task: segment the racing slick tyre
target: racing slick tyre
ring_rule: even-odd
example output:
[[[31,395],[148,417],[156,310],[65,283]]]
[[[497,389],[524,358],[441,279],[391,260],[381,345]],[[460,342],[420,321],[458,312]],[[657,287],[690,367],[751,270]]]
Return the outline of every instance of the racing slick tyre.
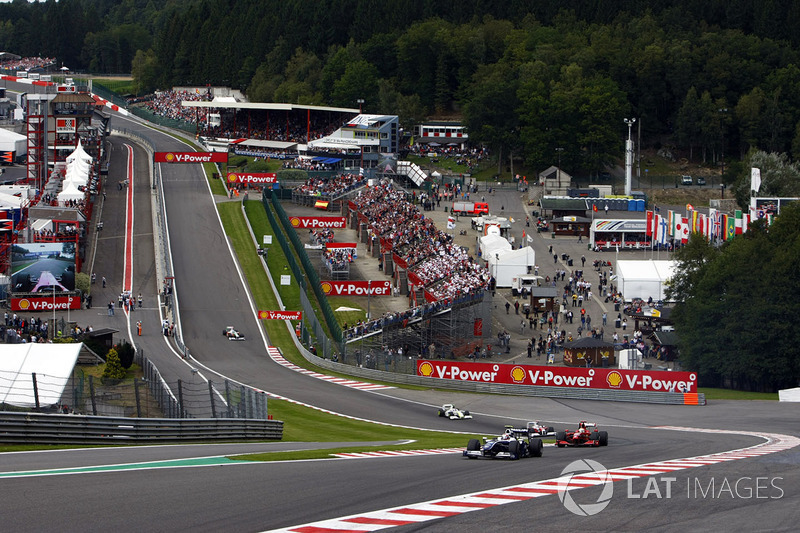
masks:
[[[466,409],[463,413],[463,414],[465,417],[470,415],[470,412],[467,410]]]
[[[529,448],[531,457],[542,457],[543,451],[543,444],[541,439],[532,439],[529,444]]]
[[[438,411],[438,416],[440,417],[444,417],[445,415],[445,414],[444,410],[440,409]]]
[[[607,446],[608,444],[608,433],[605,431],[600,431],[598,437],[599,445],[602,446]]]
[[[510,458],[511,460],[515,460],[519,459],[519,441],[511,440],[508,445],[508,450],[511,457]]]
[[[600,445],[599,440],[599,433],[596,429],[591,435],[591,440],[594,441],[596,446],[598,446]]]
[[[563,447],[566,445],[562,443],[562,441],[566,441],[566,433],[565,431],[561,431],[556,433],[556,438],[557,446],[559,447]]]
[[[480,441],[477,439],[470,439],[467,446],[467,450],[470,451],[475,451],[480,450]]]
[[[555,428],[551,426],[552,427],[547,427],[546,432],[549,433],[555,433]]]

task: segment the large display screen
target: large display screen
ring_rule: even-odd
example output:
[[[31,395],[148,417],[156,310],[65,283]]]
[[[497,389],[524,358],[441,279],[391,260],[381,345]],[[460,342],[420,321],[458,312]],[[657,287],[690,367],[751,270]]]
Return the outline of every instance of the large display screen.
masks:
[[[12,266],[11,291],[15,293],[26,293],[49,294],[75,291],[76,249],[75,243],[22,243],[13,245],[11,258]]]

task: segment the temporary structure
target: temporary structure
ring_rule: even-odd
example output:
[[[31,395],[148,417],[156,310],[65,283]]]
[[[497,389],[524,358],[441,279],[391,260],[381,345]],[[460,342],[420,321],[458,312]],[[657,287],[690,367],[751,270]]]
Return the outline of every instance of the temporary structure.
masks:
[[[480,250],[482,257],[486,260],[496,255],[494,254],[502,253],[511,250],[512,247],[508,240],[496,234],[489,234],[491,235],[486,235],[480,238]]]
[[[618,260],[617,265],[617,285],[625,300],[630,301],[636,299],[648,300],[651,296],[655,300],[665,300],[665,291],[669,280],[675,272],[676,262],[668,260]]]
[[[83,192],[81,192],[73,182],[65,182],[66,184],[63,190],[58,195],[58,202],[66,202],[72,200],[80,200],[84,199],[85,195]]]
[[[514,250],[507,250],[496,255],[491,253],[488,257],[488,266],[489,272],[496,280],[496,287],[511,287],[514,278],[527,274],[530,266],[531,269],[535,263],[535,252],[530,246]]]
[[[58,403],[67,384],[78,358],[83,343],[48,344],[32,343],[4,344],[4,353],[0,360],[0,374],[9,378],[0,380],[0,404],[5,404],[30,408],[35,407],[38,393],[38,405],[43,406],[53,405]],[[36,374],[37,386],[35,390],[32,374]]]

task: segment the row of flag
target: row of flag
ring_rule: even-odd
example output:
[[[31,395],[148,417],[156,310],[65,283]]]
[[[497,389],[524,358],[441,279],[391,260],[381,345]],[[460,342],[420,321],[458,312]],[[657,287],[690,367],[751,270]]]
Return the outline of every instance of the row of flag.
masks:
[[[750,223],[758,218],[766,218],[771,225],[773,215],[762,210],[751,209],[747,214],[740,210],[735,210],[734,215],[729,215],[711,207],[708,215],[695,210],[691,204],[686,205],[686,214],[669,210],[667,216],[663,216],[656,210],[646,212],[646,234],[653,243],[667,244],[670,239],[674,239],[676,243],[687,243],[690,233],[697,233],[703,235],[710,241],[726,241],[746,232]]]

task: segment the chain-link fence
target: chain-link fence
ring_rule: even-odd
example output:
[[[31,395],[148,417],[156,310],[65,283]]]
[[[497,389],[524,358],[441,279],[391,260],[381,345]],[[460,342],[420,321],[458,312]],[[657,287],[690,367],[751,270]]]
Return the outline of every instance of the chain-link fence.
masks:
[[[110,379],[96,374],[93,366],[76,366],[68,378],[42,373],[20,374],[9,372],[0,372],[0,389],[6,391],[4,403],[0,403],[0,410],[34,410],[46,412],[59,412],[99,416],[151,418],[232,418],[267,419],[267,394],[226,380],[218,382],[205,381],[194,374],[191,380],[178,380],[170,383],[164,380],[155,365],[145,358],[141,358],[142,376],[134,379]]]

